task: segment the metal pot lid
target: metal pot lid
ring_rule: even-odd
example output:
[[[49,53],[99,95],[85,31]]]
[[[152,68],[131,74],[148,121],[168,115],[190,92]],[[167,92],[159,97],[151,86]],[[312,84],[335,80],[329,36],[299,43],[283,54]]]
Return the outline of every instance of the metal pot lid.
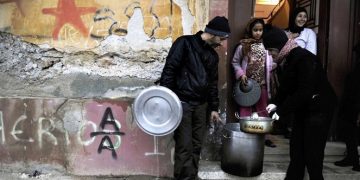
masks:
[[[268,121],[266,122],[271,121],[275,121],[269,117],[266,117],[260,116],[255,119],[253,117],[249,116],[242,116],[238,118],[240,119],[238,120],[249,121]]]
[[[234,87],[234,98],[237,104],[241,106],[248,107],[253,105],[257,103],[260,98],[261,93],[261,89],[259,84],[254,80],[249,78],[248,81],[247,86],[243,86],[241,85],[241,81],[237,81]]]
[[[148,134],[156,136],[164,136],[173,132],[177,128],[181,121],[183,111],[182,109],[181,102],[175,93],[169,89],[165,87],[161,86],[151,86],[141,91],[134,101],[133,108],[133,113],[137,124],[142,130]]]

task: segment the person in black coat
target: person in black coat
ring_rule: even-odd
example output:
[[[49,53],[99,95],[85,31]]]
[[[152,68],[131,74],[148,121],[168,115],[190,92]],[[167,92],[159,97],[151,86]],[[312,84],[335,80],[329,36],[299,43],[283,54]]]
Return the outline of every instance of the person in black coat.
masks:
[[[210,112],[210,119],[213,121],[220,121],[218,110],[219,105],[218,90],[218,64],[219,58],[214,48],[220,45],[223,40],[227,39],[230,33],[230,27],[226,18],[217,16],[208,23],[204,31],[200,31],[193,35],[185,35],[180,37],[175,41],[170,49],[160,80],[160,85],[169,88],[178,96],[182,103],[183,113],[182,119],[180,124],[174,132],[175,149],[174,179],[196,179],[198,171],[198,165],[206,124],[206,117],[207,107]]]
[[[276,96],[267,107],[268,112],[275,112],[273,117],[293,114],[294,118],[293,123],[293,128],[290,140],[290,162],[287,171],[285,180],[303,180],[306,167],[309,174],[310,180],[322,180],[323,176],[322,172],[323,166],[324,150],[332,117],[331,113],[336,105],[336,96],[329,82],[320,62],[315,55],[305,49],[299,47],[293,39],[288,39],[284,31],[276,27],[269,25],[264,29],[263,40],[264,46],[270,52],[277,63],[282,63],[283,71],[280,80],[280,86]]]
[[[357,56],[355,64],[355,67],[346,77],[344,85],[343,97],[340,104],[339,114],[341,122],[339,124],[339,129],[342,136],[345,142],[346,146],[346,156],[343,160],[337,161],[334,164],[341,167],[352,166],[352,170],[356,171],[360,171],[359,159],[358,150],[357,150],[359,139],[360,113],[360,45],[359,43],[355,46],[354,50]]]

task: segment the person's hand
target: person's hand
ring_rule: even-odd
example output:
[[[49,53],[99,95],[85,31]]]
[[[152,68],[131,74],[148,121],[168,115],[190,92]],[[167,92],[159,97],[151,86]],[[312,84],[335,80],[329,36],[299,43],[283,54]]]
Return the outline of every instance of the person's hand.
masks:
[[[221,120],[218,112],[216,111],[211,111],[210,120],[213,122],[221,122]]]
[[[272,115],[272,119],[277,120],[279,120],[279,116],[276,112]]]
[[[274,111],[278,108],[277,107],[275,104],[270,104],[266,107],[266,111],[269,113]]]
[[[240,78],[240,80],[243,85],[247,85],[247,76],[246,75],[242,75]]]
[[[301,34],[297,33],[293,33],[289,32],[291,33],[286,33],[288,37],[288,39],[294,39],[296,38]]]

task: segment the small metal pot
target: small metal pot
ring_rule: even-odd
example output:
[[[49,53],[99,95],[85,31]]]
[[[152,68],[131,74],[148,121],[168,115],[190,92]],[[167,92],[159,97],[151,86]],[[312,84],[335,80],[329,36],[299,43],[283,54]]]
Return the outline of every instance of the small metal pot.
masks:
[[[254,118],[250,116],[238,117],[240,116],[236,115],[236,118],[239,119],[240,127],[241,131],[248,133],[261,134],[269,133],[272,131],[273,125],[274,120],[268,117],[260,117]]]

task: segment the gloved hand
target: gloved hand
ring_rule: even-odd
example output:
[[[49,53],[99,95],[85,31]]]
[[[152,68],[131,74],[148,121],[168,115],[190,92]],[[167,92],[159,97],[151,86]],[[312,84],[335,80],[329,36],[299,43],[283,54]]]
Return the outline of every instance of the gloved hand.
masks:
[[[272,115],[272,119],[277,120],[279,120],[279,116],[276,112]]]
[[[241,84],[245,85],[246,87],[247,83],[247,79],[248,79],[246,75],[242,75],[240,78]]]
[[[210,120],[213,122],[220,122],[221,120],[218,112],[216,111],[211,111]]]
[[[267,112],[269,113],[275,111],[277,108],[278,107],[274,104],[269,104],[266,108]]]

